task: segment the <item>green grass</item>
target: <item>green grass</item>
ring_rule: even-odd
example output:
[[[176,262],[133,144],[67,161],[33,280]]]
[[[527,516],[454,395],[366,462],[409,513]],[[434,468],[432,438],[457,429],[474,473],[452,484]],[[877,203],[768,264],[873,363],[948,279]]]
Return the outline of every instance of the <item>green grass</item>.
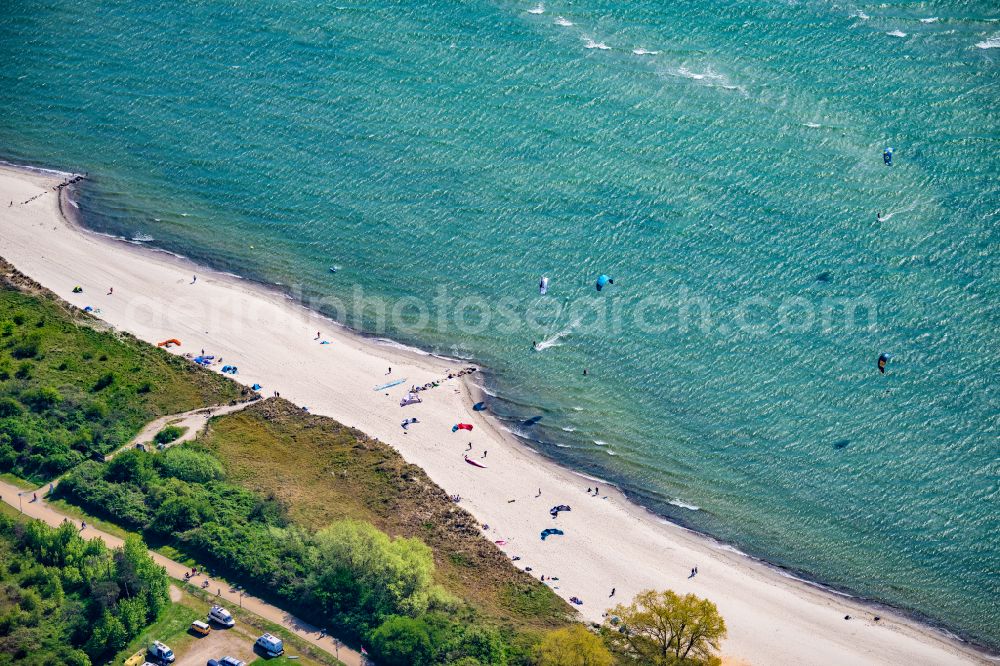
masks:
[[[47,503],[55,510],[65,515],[76,522],[86,521],[88,528],[93,527],[112,535],[123,539],[130,534],[134,534],[116,524],[100,518],[93,516],[77,506],[69,503],[64,500],[47,500]]]
[[[145,424],[158,417],[245,398],[249,391],[229,380],[125,334],[108,331],[102,323],[76,309],[22,277],[0,259],[0,361],[0,470],[39,485],[62,473],[87,458],[106,454],[128,443]]]
[[[23,514],[15,507],[8,504],[4,501],[5,502],[0,502],[0,514],[7,516],[12,518],[19,519],[25,518]]]
[[[215,419],[209,431],[195,445],[208,447],[226,466],[227,482],[240,484],[265,496],[274,496],[287,506],[291,521],[316,529],[345,518],[365,520],[391,535],[420,538],[434,550],[438,583],[495,622],[522,630],[543,630],[564,626],[569,620],[570,608],[546,586],[513,566],[506,556],[481,535],[477,521],[448,498],[445,492],[431,481],[423,470],[407,463],[393,448],[327,418],[309,415],[282,400],[268,399],[241,411]]]
[[[38,485],[27,480],[21,478],[11,473],[7,472],[3,473],[0,473],[0,479],[23,490],[32,490],[37,489]]]

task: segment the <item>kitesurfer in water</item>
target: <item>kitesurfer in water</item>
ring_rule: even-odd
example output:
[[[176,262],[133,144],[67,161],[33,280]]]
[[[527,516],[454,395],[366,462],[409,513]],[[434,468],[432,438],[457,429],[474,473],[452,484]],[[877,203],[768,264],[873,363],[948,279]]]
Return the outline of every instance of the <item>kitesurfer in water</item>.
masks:
[[[614,280],[605,274],[601,274],[597,279],[595,286],[597,291],[601,291],[603,287],[609,284],[614,284]]]
[[[885,374],[887,364],[890,359],[890,355],[886,353],[882,353],[878,359],[878,368],[881,374]]]

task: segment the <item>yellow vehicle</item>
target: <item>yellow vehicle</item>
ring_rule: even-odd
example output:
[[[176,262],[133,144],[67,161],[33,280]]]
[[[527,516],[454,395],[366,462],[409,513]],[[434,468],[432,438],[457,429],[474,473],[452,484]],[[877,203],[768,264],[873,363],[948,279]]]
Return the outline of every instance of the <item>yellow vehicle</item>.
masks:
[[[124,666],[142,666],[145,662],[145,650],[140,650],[140,651],[127,658],[124,662]]]
[[[211,631],[211,627],[205,622],[198,620],[191,623],[190,629],[193,633],[204,636],[204,635],[208,635]]]

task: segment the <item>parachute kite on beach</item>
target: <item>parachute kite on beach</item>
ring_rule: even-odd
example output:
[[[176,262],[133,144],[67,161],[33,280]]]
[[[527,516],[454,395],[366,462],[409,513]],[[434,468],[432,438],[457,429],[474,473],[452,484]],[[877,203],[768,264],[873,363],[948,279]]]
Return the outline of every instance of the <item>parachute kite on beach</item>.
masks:
[[[553,528],[549,528],[542,531],[540,536],[541,540],[546,540],[547,537],[554,535],[564,535],[564,532],[561,530]]]
[[[487,467],[474,460],[470,459],[467,455],[465,457],[464,455],[464,460],[469,464],[476,467],[486,469]]]
[[[487,408],[484,402],[478,402],[473,405],[473,410],[476,411],[483,411]]]
[[[597,279],[595,286],[597,291],[601,291],[603,288],[609,284],[614,284],[614,280],[605,274],[601,274]]]
[[[172,346],[181,346],[181,342],[177,339],[168,339],[157,344],[158,347],[164,347],[169,348]]]
[[[473,427],[471,424],[459,423],[452,427],[452,432],[456,432],[459,430],[465,430],[472,431]]]
[[[550,515],[554,518],[556,518],[560,512],[565,511],[571,511],[571,507],[563,504],[564,505],[559,505],[555,506],[550,509]]]

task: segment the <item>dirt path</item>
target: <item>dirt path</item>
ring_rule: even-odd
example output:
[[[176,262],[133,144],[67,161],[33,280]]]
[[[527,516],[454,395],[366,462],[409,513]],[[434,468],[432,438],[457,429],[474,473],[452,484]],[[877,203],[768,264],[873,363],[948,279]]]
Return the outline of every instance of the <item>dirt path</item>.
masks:
[[[303,640],[336,657],[348,666],[365,666],[368,662],[361,654],[339,643],[316,627],[284,611],[253,596],[242,594],[232,585],[220,578],[209,579],[204,576],[199,576],[189,581],[196,584],[208,580],[207,590],[216,590],[221,601],[233,606],[238,606],[283,627]],[[15,508],[19,507],[18,493],[23,493],[20,504],[25,515],[41,520],[56,528],[66,520],[76,522],[48,505],[41,496],[36,500],[32,500],[33,491],[24,491],[5,481],[0,481],[0,497],[8,504]],[[184,582],[184,575],[189,572],[189,568],[152,551],[148,551],[154,561],[165,568],[168,576]],[[100,538],[110,549],[122,546],[122,539],[88,525],[80,534],[86,538]]]
[[[187,412],[164,416],[154,420],[145,426],[129,443],[105,456],[105,462],[124,451],[130,449],[139,444],[147,444],[149,448],[154,448],[152,444],[153,438],[158,432],[168,425],[175,425],[185,429],[184,433],[177,439],[168,444],[163,448],[168,448],[184,442],[193,440],[205,430],[210,419],[244,409],[254,402],[249,401],[228,405],[223,405],[193,410]]]

